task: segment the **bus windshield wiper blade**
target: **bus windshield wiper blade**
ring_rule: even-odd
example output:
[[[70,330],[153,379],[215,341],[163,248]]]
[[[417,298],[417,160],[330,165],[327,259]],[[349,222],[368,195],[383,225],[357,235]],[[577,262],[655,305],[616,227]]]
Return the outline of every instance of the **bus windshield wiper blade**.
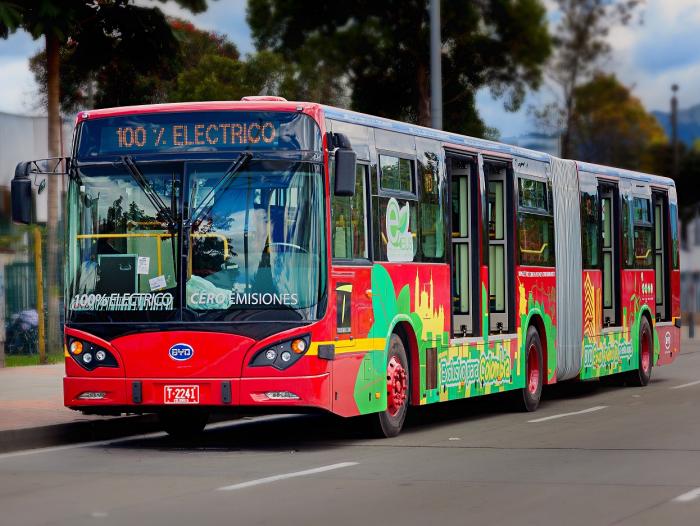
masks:
[[[207,194],[191,215],[187,225],[193,225],[199,217],[210,210],[213,205],[213,199],[219,189],[227,187],[232,178],[253,158],[252,154],[248,152],[245,152],[240,154],[238,158],[231,164],[225,173],[217,183]]]
[[[176,225],[172,212],[165,204],[158,194],[150,186],[142,173],[135,163],[132,157],[128,156],[123,156],[121,160],[127,170],[145,194],[158,213],[165,217],[168,224],[169,231],[172,231]]]

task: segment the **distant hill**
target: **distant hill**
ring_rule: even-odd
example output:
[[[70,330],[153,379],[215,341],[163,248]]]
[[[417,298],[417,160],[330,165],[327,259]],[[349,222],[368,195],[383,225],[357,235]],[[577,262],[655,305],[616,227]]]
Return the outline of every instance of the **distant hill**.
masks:
[[[687,109],[679,110],[678,115],[678,127],[679,139],[688,146],[692,145],[696,139],[700,138],[700,104]],[[671,138],[670,112],[653,111],[652,113],[660,123],[669,139]]]

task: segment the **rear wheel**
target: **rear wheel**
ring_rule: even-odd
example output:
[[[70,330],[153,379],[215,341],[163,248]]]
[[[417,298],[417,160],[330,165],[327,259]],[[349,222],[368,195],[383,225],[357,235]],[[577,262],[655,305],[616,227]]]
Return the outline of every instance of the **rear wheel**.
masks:
[[[526,348],[526,370],[525,387],[513,393],[515,406],[517,410],[525,412],[531,412],[536,410],[540,402],[544,378],[543,355],[541,342],[539,334],[536,328],[532,326],[528,328],[525,350]]]
[[[200,409],[190,410],[180,408],[170,410],[162,411],[158,416],[163,429],[174,438],[182,439],[193,438],[202,432],[206,425],[209,419],[209,412]]]
[[[393,437],[399,434],[403,426],[408,409],[410,388],[410,379],[408,361],[404,343],[398,335],[392,333],[387,359],[387,409],[371,416],[373,426],[373,434],[379,437]]]
[[[646,386],[649,382],[651,377],[652,367],[653,340],[651,327],[646,317],[642,316],[640,323],[639,334],[639,359],[638,368],[625,374],[625,378],[628,385],[637,387]]]

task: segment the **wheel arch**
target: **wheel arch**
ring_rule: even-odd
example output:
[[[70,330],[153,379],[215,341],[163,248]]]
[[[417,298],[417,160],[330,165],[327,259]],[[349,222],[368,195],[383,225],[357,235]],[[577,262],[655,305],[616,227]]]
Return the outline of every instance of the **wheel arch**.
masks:
[[[416,405],[420,399],[420,377],[419,346],[417,336],[409,318],[402,318],[396,321],[389,334],[389,338],[393,334],[397,334],[401,339],[404,345],[407,355],[409,367],[410,388],[410,397],[409,402]]]
[[[531,326],[537,330],[542,348],[543,366],[545,370],[544,380],[544,384],[556,383],[554,372],[551,381],[549,372],[550,368],[549,355],[550,349],[549,349],[547,333],[543,318],[539,310],[534,310],[529,313],[526,324],[524,326],[525,330],[523,334],[523,341],[521,349],[521,353],[525,351],[526,347],[527,334]],[[556,371],[556,366],[553,370]]]
[[[655,328],[655,324],[650,308],[646,305],[642,305],[638,318],[636,335],[633,341],[636,341],[636,351],[638,356],[641,351],[641,342],[639,336],[640,336],[641,322],[645,317],[649,325],[651,334],[652,360],[652,364],[655,365],[658,359],[657,338]]]

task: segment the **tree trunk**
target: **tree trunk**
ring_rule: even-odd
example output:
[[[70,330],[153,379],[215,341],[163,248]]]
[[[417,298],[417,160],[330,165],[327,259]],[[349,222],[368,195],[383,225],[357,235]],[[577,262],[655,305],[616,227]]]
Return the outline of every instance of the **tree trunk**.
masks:
[[[48,196],[47,239],[47,263],[46,282],[48,314],[47,347],[48,352],[58,352],[62,347],[62,331],[59,325],[59,296],[61,288],[58,282],[58,261],[59,253],[57,229],[58,225],[58,198],[61,179],[56,176],[48,176]],[[61,155],[61,125],[59,105],[60,43],[56,35],[46,35],[47,77],[48,111],[48,149],[49,157],[57,157]]]
[[[418,90],[418,124],[427,127],[431,127],[431,104],[428,69],[424,63],[418,62],[416,70],[417,78],[416,78]]]

